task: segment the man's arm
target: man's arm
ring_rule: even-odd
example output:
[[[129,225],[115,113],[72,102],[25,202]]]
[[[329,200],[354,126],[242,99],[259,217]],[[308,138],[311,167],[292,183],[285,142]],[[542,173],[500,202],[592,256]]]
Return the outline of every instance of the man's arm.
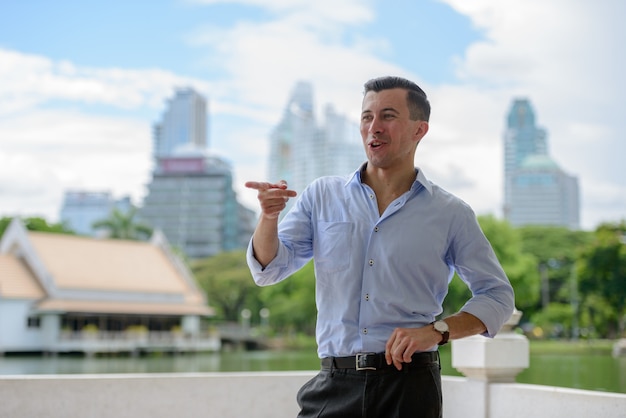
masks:
[[[403,362],[408,363],[415,352],[426,351],[430,349],[441,342],[442,334],[434,329],[433,325],[429,324],[421,328],[396,328],[392,333],[386,345],[385,355],[388,364],[394,364],[397,369],[401,370]],[[486,327],[483,322],[474,315],[464,312],[459,312],[444,319],[449,328],[449,339],[458,339],[486,332]]]
[[[281,211],[285,209],[288,198],[296,196],[296,192],[288,189],[286,181],[281,181],[275,184],[263,182],[246,182],[245,186],[259,191],[257,197],[261,207],[261,213],[260,218],[252,238],[252,244],[254,256],[261,265],[265,267],[276,257],[279,245],[278,234],[278,218]]]

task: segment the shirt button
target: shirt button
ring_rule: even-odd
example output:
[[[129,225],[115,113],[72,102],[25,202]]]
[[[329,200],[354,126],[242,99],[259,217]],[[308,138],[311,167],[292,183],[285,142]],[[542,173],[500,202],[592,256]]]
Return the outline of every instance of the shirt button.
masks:
[[[375,227],[374,230],[376,232],[380,231],[379,230],[379,227]]]
[[[369,195],[370,199],[374,199],[374,195],[372,194]]]
[[[374,260],[370,259],[369,261],[369,265],[372,266],[374,265]]]
[[[368,301],[370,300],[370,298],[369,294],[366,294],[365,296],[365,300]]]
[[[363,334],[367,334],[368,332],[367,328],[364,328],[363,330]]]

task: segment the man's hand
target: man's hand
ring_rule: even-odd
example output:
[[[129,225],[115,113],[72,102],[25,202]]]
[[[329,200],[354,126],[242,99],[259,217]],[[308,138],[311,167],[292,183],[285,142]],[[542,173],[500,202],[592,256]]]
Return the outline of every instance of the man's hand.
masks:
[[[386,360],[388,365],[394,364],[397,369],[401,370],[403,362],[408,364],[412,359],[412,355],[417,352],[429,351],[442,340],[442,335],[434,329],[433,325],[429,324],[421,328],[396,328],[392,333],[386,344],[385,351]],[[449,340],[457,339],[483,333],[487,331],[485,324],[475,316],[466,312],[459,312],[445,318],[450,330]]]
[[[283,180],[277,183],[259,182],[250,181],[245,183],[245,186],[258,191],[257,197],[260,203],[262,213],[254,233],[252,240],[253,253],[258,262],[265,268],[276,256],[279,246],[277,227],[279,214],[286,206],[286,204],[290,197],[296,197],[296,192],[287,188],[287,183]]]
[[[259,182],[249,181],[244,184],[248,188],[254,189],[258,191],[257,199],[259,200],[263,218],[270,219],[278,218],[279,214],[286,206],[286,204],[291,197],[295,197],[298,194],[293,190],[288,189],[286,181],[282,180],[277,183]]]
[[[392,333],[385,347],[385,354],[387,365],[393,364],[398,370],[402,370],[402,363],[410,363],[412,360],[412,355],[417,352],[428,351],[430,350],[441,341],[441,334],[435,330],[431,325],[427,325],[421,328],[396,328]]]

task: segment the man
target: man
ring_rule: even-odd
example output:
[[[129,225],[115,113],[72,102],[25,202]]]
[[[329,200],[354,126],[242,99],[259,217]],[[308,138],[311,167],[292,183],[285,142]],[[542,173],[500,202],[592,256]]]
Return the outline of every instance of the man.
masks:
[[[300,417],[442,417],[442,403],[440,366],[437,347],[451,340],[478,334],[493,337],[515,309],[513,290],[490,245],[480,229],[473,211],[464,202],[427,180],[423,172],[413,165],[416,147],[429,129],[430,105],[423,90],[411,81],[397,77],[382,77],[365,83],[360,130],[368,161],[350,177],[322,177],[308,186],[279,225],[278,218],[288,199],[297,196],[283,181],[276,183],[247,182],[246,186],[257,190],[262,213],[248,249],[248,262],[256,284],[271,285],[287,277],[313,258],[316,272],[316,300],[318,308],[316,335],[322,366],[320,373],[299,390]],[[457,314],[435,322],[455,269],[470,288],[472,297]]]

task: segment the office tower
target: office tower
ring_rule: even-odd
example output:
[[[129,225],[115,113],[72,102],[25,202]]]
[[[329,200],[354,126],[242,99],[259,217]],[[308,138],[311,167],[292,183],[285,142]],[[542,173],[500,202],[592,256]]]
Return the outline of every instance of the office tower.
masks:
[[[579,228],[579,195],[577,178],[564,172],[549,156],[546,131],[536,126],[534,112],[528,99],[515,99],[507,118],[507,127],[504,137],[504,216],[513,226],[530,225],[546,225],[563,226],[573,229]]]
[[[114,199],[111,193],[107,191],[68,190],[64,193],[64,197],[60,213],[60,221],[73,231],[80,235],[93,236],[97,236],[99,232],[92,227],[95,221],[100,221],[109,217],[113,209],[117,209],[126,214],[133,206],[130,197],[126,196],[120,199]]]
[[[172,155],[177,149],[193,147],[204,150],[207,146],[207,100],[191,88],[177,90],[174,97],[168,100],[167,107],[160,122],[155,123],[153,133],[153,148],[155,157]]]
[[[245,248],[253,232],[256,219],[255,213],[240,204],[233,189],[232,168],[227,161],[210,153],[206,146],[206,100],[191,89],[177,91],[175,97],[169,101],[162,120],[155,128],[155,166],[140,213],[141,220],[162,231],[171,245],[180,249],[190,258],[201,258],[215,255],[219,252]]]
[[[297,82],[285,108],[282,119],[272,132],[270,138],[269,169],[268,175],[271,182],[283,179],[288,181],[290,188],[300,192],[310,183],[318,177],[329,175],[347,175],[357,169],[359,165],[365,161],[365,154],[361,144],[358,125],[339,113],[330,104],[325,107],[324,119],[320,124],[315,116],[312,84],[305,82]]]
[[[220,252],[244,248],[253,232],[255,217],[253,211],[245,208],[238,203],[232,182],[232,169],[226,160],[198,151],[179,155],[159,158],[141,212],[141,218],[154,228],[162,231],[171,245],[180,249],[190,258],[201,258],[214,255]]]

